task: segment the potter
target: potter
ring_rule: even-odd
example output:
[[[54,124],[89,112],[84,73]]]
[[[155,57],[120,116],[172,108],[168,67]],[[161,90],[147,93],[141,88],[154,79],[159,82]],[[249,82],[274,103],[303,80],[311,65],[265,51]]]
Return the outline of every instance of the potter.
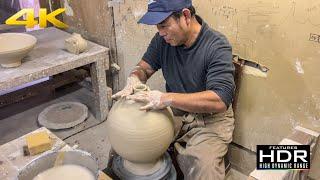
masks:
[[[224,157],[228,149],[228,145],[232,140],[234,125],[233,111],[231,105],[235,88],[234,77],[234,67],[232,61],[232,49],[226,37],[222,34],[210,28],[200,16],[196,15],[196,11],[192,4],[191,0],[159,0],[148,3],[148,12],[137,22],[149,25],[155,25],[158,31],[154,36],[142,58],[130,74],[125,88],[112,96],[116,99],[121,97],[143,103],[140,108],[142,116],[148,116],[145,110],[149,112],[170,108],[172,109],[176,120],[180,120],[182,124],[179,135],[175,140],[174,146],[178,154],[176,158],[185,179],[224,179],[225,175]],[[140,93],[133,93],[135,85],[144,84],[160,68],[166,81],[166,92],[161,92],[157,90],[144,91]],[[147,138],[149,142],[156,137],[151,136]],[[131,153],[131,148],[128,148],[125,153]],[[135,102],[131,104],[135,107]],[[150,130],[146,129],[144,131],[148,132]]]

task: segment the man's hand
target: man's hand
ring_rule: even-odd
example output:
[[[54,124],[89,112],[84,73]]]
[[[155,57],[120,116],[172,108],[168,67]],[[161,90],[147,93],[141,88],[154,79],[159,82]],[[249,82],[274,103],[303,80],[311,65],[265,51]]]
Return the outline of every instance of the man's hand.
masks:
[[[133,94],[133,88],[137,85],[142,84],[142,83],[139,79],[138,77],[134,76],[129,76],[127,79],[127,83],[124,89],[120,91],[112,96],[113,99],[117,99],[121,97],[127,97],[129,95]]]
[[[152,91],[143,91],[136,93],[132,95],[127,96],[126,98],[129,99],[139,102],[143,102],[147,103],[146,105],[140,108],[140,110],[144,110],[159,109],[163,109],[170,105],[172,101],[170,100],[164,100],[164,95],[166,94],[159,91],[154,90]]]

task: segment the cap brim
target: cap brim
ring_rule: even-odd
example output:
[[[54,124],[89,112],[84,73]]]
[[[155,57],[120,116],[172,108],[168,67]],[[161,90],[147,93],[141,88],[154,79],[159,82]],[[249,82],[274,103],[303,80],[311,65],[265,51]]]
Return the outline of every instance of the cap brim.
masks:
[[[155,25],[161,23],[163,21],[173,13],[174,12],[148,12],[137,22],[140,23],[150,25]]]

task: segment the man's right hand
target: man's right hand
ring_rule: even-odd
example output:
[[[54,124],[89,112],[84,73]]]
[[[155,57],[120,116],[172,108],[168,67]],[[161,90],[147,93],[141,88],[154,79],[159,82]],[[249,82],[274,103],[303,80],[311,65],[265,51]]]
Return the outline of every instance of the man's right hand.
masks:
[[[142,83],[137,76],[133,75],[134,76],[129,76],[127,79],[127,83],[123,90],[122,90],[118,92],[112,96],[112,99],[116,99],[128,96],[129,95],[133,94],[133,88],[137,85],[142,84]]]

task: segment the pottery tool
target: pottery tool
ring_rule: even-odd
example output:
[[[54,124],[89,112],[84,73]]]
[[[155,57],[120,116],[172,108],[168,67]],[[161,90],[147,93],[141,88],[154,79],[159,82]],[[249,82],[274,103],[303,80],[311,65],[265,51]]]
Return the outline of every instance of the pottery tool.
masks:
[[[267,77],[267,73],[269,70],[269,68],[251,60],[244,59],[237,55],[234,55],[233,57],[234,61],[238,62],[242,65],[243,69],[243,73],[245,74],[252,75],[258,77]]]
[[[64,151],[60,151],[59,153],[58,151],[58,154],[56,158],[54,163],[54,167],[59,166],[63,164],[65,152]]]

